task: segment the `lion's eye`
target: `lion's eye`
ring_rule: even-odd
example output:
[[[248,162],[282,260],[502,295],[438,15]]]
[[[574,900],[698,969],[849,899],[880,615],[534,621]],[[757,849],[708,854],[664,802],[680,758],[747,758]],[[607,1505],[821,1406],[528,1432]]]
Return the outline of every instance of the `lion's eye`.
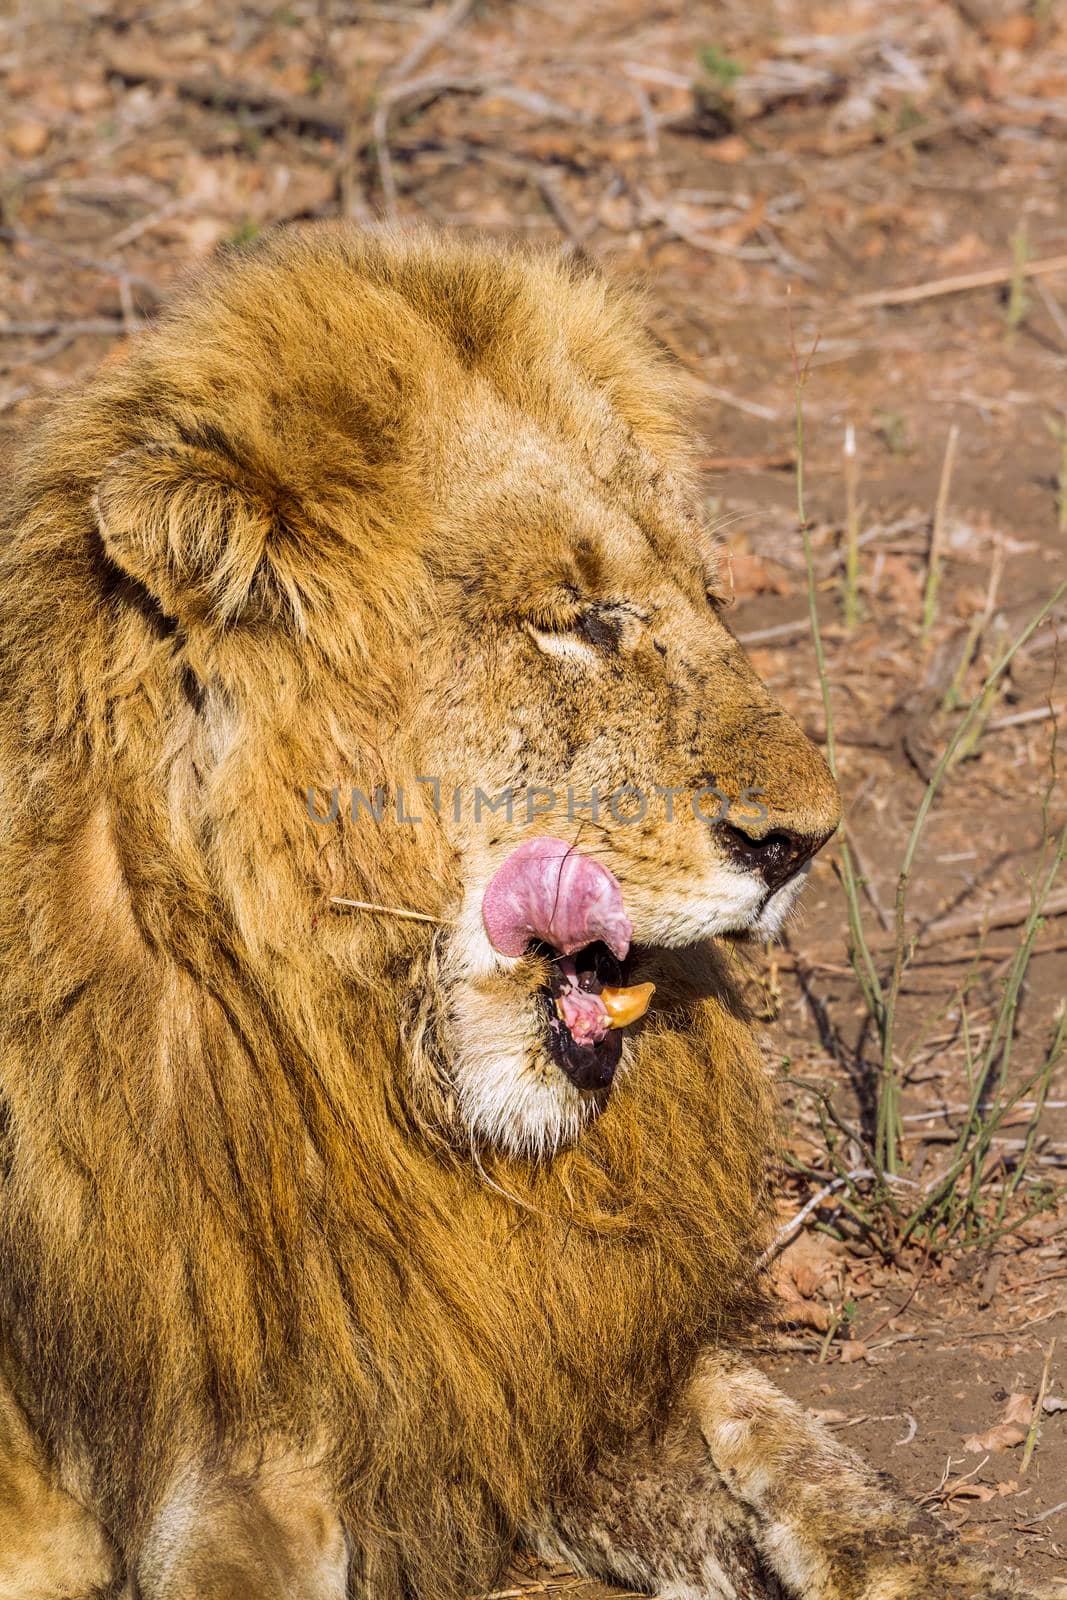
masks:
[[[707,602],[711,610],[718,615],[731,607],[734,603],[734,597],[732,593],[728,593],[716,586],[709,586],[706,591]]]
[[[582,608],[548,626],[543,623],[526,622],[527,630],[544,653],[588,660],[627,649],[635,642],[648,618],[635,607],[625,603],[612,604],[598,603]]]
[[[570,626],[547,628],[538,626],[529,621],[525,623],[526,630],[538,649],[547,655],[578,660],[588,663],[597,661],[597,650],[585,635],[576,619]]]
[[[588,643],[601,649],[616,650],[619,646],[624,620],[622,616],[616,613],[591,610],[582,614],[576,629]]]

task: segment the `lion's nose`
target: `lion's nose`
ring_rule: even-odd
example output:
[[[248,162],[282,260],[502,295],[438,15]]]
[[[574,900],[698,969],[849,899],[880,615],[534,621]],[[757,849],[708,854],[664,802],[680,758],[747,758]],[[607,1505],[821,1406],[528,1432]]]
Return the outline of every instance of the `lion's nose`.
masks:
[[[760,837],[756,837],[723,820],[716,825],[716,831],[727,852],[737,864],[762,876],[769,889],[774,890],[787,882],[827,841],[835,829],[812,835],[779,828],[772,829]]]

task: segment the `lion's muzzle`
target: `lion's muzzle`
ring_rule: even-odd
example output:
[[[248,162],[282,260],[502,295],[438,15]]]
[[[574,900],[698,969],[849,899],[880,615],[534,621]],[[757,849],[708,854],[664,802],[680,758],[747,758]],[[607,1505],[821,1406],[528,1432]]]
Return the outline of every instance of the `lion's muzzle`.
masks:
[[[618,881],[605,866],[559,839],[539,835],[512,852],[487,885],[481,914],[492,945],[503,955],[518,957],[532,947],[549,957],[551,973],[544,991],[547,1041],[552,1056],[577,1088],[599,1090],[610,1086],[621,1055],[621,1031],[644,1015],[655,989],[651,982],[628,986],[624,980],[632,932]]]

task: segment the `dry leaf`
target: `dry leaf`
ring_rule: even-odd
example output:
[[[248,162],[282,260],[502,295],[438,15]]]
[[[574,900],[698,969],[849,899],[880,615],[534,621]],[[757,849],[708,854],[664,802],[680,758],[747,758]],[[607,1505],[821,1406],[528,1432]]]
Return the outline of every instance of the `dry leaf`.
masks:
[[[866,1344],[858,1340],[843,1344],[840,1353],[840,1360],[842,1364],[852,1364],[866,1360],[868,1353]]]
[[[997,1497],[997,1492],[995,1488],[977,1483],[972,1480],[958,1480],[947,1485],[942,1492],[942,1497],[945,1501],[962,1500],[972,1500],[985,1503]]]
[[[778,1318],[781,1322],[807,1327],[826,1333],[833,1321],[832,1303],[840,1298],[840,1267],[834,1243],[822,1234],[802,1233],[780,1257],[773,1271],[775,1287],[781,1302]]]
[[[970,231],[961,235],[937,254],[937,260],[940,267],[949,268],[957,268],[971,265],[987,258],[989,253],[988,245],[977,233]]]
[[[745,140],[738,135],[731,135],[724,138],[708,142],[704,147],[704,154],[711,159],[723,163],[735,164],[745,160],[749,153],[749,148]]]
[[[893,594],[899,604],[912,615],[920,605],[922,593],[922,578],[907,558],[894,554],[887,554],[883,563],[879,591]]]
[[[5,136],[8,147],[14,155],[22,159],[31,159],[42,154],[49,141],[49,129],[40,122],[26,120],[14,123],[7,131]]]
[[[752,552],[736,548],[731,554],[730,564],[732,573],[734,597],[739,601],[760,594],[787,596],[793,592],[793,585],[785,570],[772,560],[768,560]]]
[[[777,1319],[781,1324],[811,1328],[818,1333],[827,1333],[833,1321],[833,1316],[828,1306],[794,1295],[783,1293]]]
[[[972,1435],[965,1439],[963,1445],[964,1450],[971,1453],[982,1453],[1013,1448],[1025,1442],[1033,1412],[1033,1404],[1026,1394],[1012,1394],[1007,1401],[1001,1420],[984,1433]]]
[[[766,218],[767,198],[763,196],[757,196],[742,218],[738,221],[722,228],[718,232],[719,240],[732,249],[744,243],[762,226]]]
[[[95,112],[110,104],[113,97],[110,88],[102,81],[87,79],[73,85],[70,92],[70,101],[74,110],[83,114]]]
[[[1021,13],[986,24],[984,31],[991,42],[1008,48],[1025,49],[1033,42],[1037,31],[1037,21],[1031,16]]]

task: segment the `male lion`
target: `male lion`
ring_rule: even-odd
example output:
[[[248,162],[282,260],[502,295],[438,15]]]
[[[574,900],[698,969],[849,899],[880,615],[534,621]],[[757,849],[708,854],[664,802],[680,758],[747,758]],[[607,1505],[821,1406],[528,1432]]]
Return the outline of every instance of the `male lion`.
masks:
[[[1013,1594],[730,1350],[754,1308],[772,1122],[761,1068],[720,933],[776,930],[839,809],[824,761],[757,679],[719,616],[714,573],[688,495],[677,377],[624,297],[555,260],[430,240],[316,229],[215,265],[130,352],[57,409],[21,454],[7,498],[1,581],[3,790],[0,1190],[0,1594],[25,1600],[117,1595],[154,1600],[451,1600],[491,1585],[518,1544],[645,1591],[710,1600],[992,1599]]]

